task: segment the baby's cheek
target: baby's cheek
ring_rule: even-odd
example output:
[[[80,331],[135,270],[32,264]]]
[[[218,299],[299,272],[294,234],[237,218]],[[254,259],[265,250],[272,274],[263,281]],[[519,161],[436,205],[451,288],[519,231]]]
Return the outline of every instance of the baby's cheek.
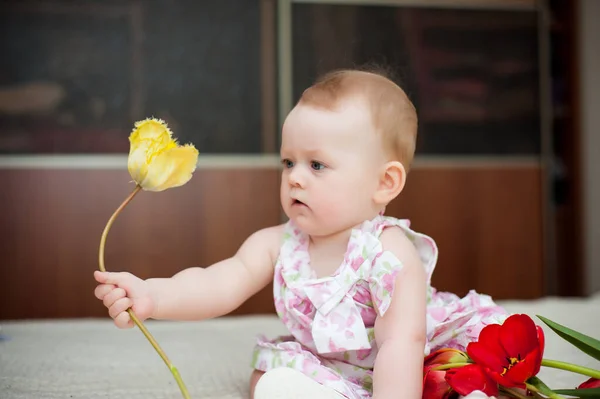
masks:
[[[324,196],[321,201],[322,205],[321,209],[324,216],[332,218],[337,218],[339,214],[344,214],[347,208],[347,203],[346,199],[342,196],[338,195],[333,190],[329,192],[329,195]]]

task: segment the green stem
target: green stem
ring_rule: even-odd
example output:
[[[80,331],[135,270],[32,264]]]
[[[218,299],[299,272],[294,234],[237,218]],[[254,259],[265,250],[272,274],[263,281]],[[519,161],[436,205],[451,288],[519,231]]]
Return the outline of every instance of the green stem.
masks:
[[[135,314],[131,308],[127,310],[132,320],[142,332],[154,348],[170,370],[178,385],[184,398],[187,399],[191,398],[183,381],[178,371],[168,358],[165,353],[154,338],[147,329],[143,323]],[[141,186],[137,185],[133,191],[123,202],[112,215],[108,221],[101,236],[99,252],[99,268],[102,272],[106,272],[104,260],[105,245],[107,236],[110,229],[116,218],[126,206],[142,188]]]
[[[536,393],[540,393],[546,396],[551,399],[565,399],[564,397],[554,392],[544,383],[538,378],[534,376],[529,379],[526,383],[526,387],[531,391]]]
[[[565,370],[595,378],[600,379],[600,371],[585,367],[573,364],[555,360],[543,359],[541,363],[542,366],[559,369]]]
[[[431,370],[437,371],[444,370],[461,367],[471,364],[472,363],[464,362],[459,362],[457,363],[452,363],[442,364],[432,368]]]

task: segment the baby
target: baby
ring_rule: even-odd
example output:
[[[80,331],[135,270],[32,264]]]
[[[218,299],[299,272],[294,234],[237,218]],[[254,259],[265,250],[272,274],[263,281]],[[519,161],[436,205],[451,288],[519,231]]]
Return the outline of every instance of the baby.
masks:
[[[276,312],[291,334],[274,340],[259,339],[252,358],[251,396],[273,370],[290,369],[339,398],[422,398],[423,356],[440,347],[465,348],[486,324],[502,322],[504,313],[489,297],[472,292],[463,298],[437,291],[429,285],[438,254],[435,242],[429,237],[411,230],[408,221],[384,216],[385,207],[402,192],[414,154],[417,131],[417,115],[414,107],[402,89],[382,73],[356,70],[341,70],[327,74],[306,90],[286,119],[282,131],[281,158],[283,166],[280,195],[283,209],[290,221],[258,231],[248,237],[234,256],[206,268],[196,267],[184,270],[170,278],[140,279],[128,273],[94,273],[98,284],[94,295],[103,302],[119,328],[133,327],[126,309],[132,307],[140,319],[202,320],[227,314],[273,281]]]

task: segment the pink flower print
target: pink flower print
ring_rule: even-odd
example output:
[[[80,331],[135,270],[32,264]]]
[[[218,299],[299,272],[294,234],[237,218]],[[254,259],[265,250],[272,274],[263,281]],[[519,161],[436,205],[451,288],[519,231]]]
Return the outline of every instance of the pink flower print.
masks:
[[[473,307],[477,308],[481,306],[480,300],[479,296],[473,295],[469,295],[470,303],[471,307]]]
[[[357,247],[357,244],[354,242],[350,242],[348,246],[347,251],[349,253],[353,252]]]
[[[461,303],[457,303],[454,307],[455,308],[453,312],[451,313],[460,313],[464,312],[469,309],[468,308],[464,303],[460,302]]]
[[[303,263],[304,262],[300,259],[299,259],[295,261],[293,265],[293,270],[297,271],[300,270],[301,267]]]
[[[278,312],[282,312],[284,310],[285,306],[285,302],[281,298],[277,298],[275,301],[275,307]]]
[[[366,327],[367,326],[372,326],[374,323],[377,315],[376,314],[372,308],[362,308],[360,309],[361,317]]]
[[[355,338],[355,334],[350,330],[346,330],[345,333],[345,337],[348,339],[353,339]]]
[[[446,316],[446,310],[443,308],[431,308],[427,310],[429,311],[428,312],[432,318],[439,322],[445,320]]]
[[[365,261],[363,257],[361,256],[359,256],[352,260],[352,261],[350,265],[353,270],[356,271],[357,271],[364,262]]]
[[[372,350],[373,349],[361,349],[355,352],[358,360],[364,360],[371,354]]]
[[[354,314],[350,314],[346,319],[346,327],[351,327],[354,323],[355,325],[356,320],[356,316]]]
[[[333,341],[331,337],[329,340],[329,348],[330,352],[343,352],[347,350],[343,347],[339,346],[339,348]]]
[[[336,325],[338,327],[336,331],[338,331],[338,332],[350,327],[354,324],[356,320],[355,316],[351,314],[346,317],[345,317],[340,313],[338,313],[334,311],[330,316],[332,324]]]
[[[323,371],[321,374],[321,380],[326,381],[337,381],[343,379],[329,370],[321,370]]]
[[[331,321],[331,323],[337,327],[335,331],[339,332],[345,329],[346,327],[345,321],[344,317],[340,314],[334,311],[333,311],[330,317]]]
[[[275,283],[279,286],[283,285],[284,284],[284,280],[282,274],[280,272],[276,272],[275,275]]]
[[[397,273],[387,273],[383,276],[382,281],[382,285],[384,293],[386,292],[391,296],[393,292],[395,284],[395,278]]]
[[[370,292],[361,285],[357,285],[356,288],[355,292],[353,296],[354,301],[366,305],[371,300],[371,296]]]
[[[312,343],[313,341],[312,332],[306,329],[301,329],[300,332],[301,342],[306,344],[308,343]]]

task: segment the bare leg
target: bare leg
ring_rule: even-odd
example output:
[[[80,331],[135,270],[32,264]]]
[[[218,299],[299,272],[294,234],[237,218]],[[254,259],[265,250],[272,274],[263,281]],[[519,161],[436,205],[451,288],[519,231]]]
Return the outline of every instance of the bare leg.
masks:
[[[256,385],[264,373],[264,372],[257,370],[253,370],[253,371],[250,377],[250,399],[254,399],[254,393]]]

